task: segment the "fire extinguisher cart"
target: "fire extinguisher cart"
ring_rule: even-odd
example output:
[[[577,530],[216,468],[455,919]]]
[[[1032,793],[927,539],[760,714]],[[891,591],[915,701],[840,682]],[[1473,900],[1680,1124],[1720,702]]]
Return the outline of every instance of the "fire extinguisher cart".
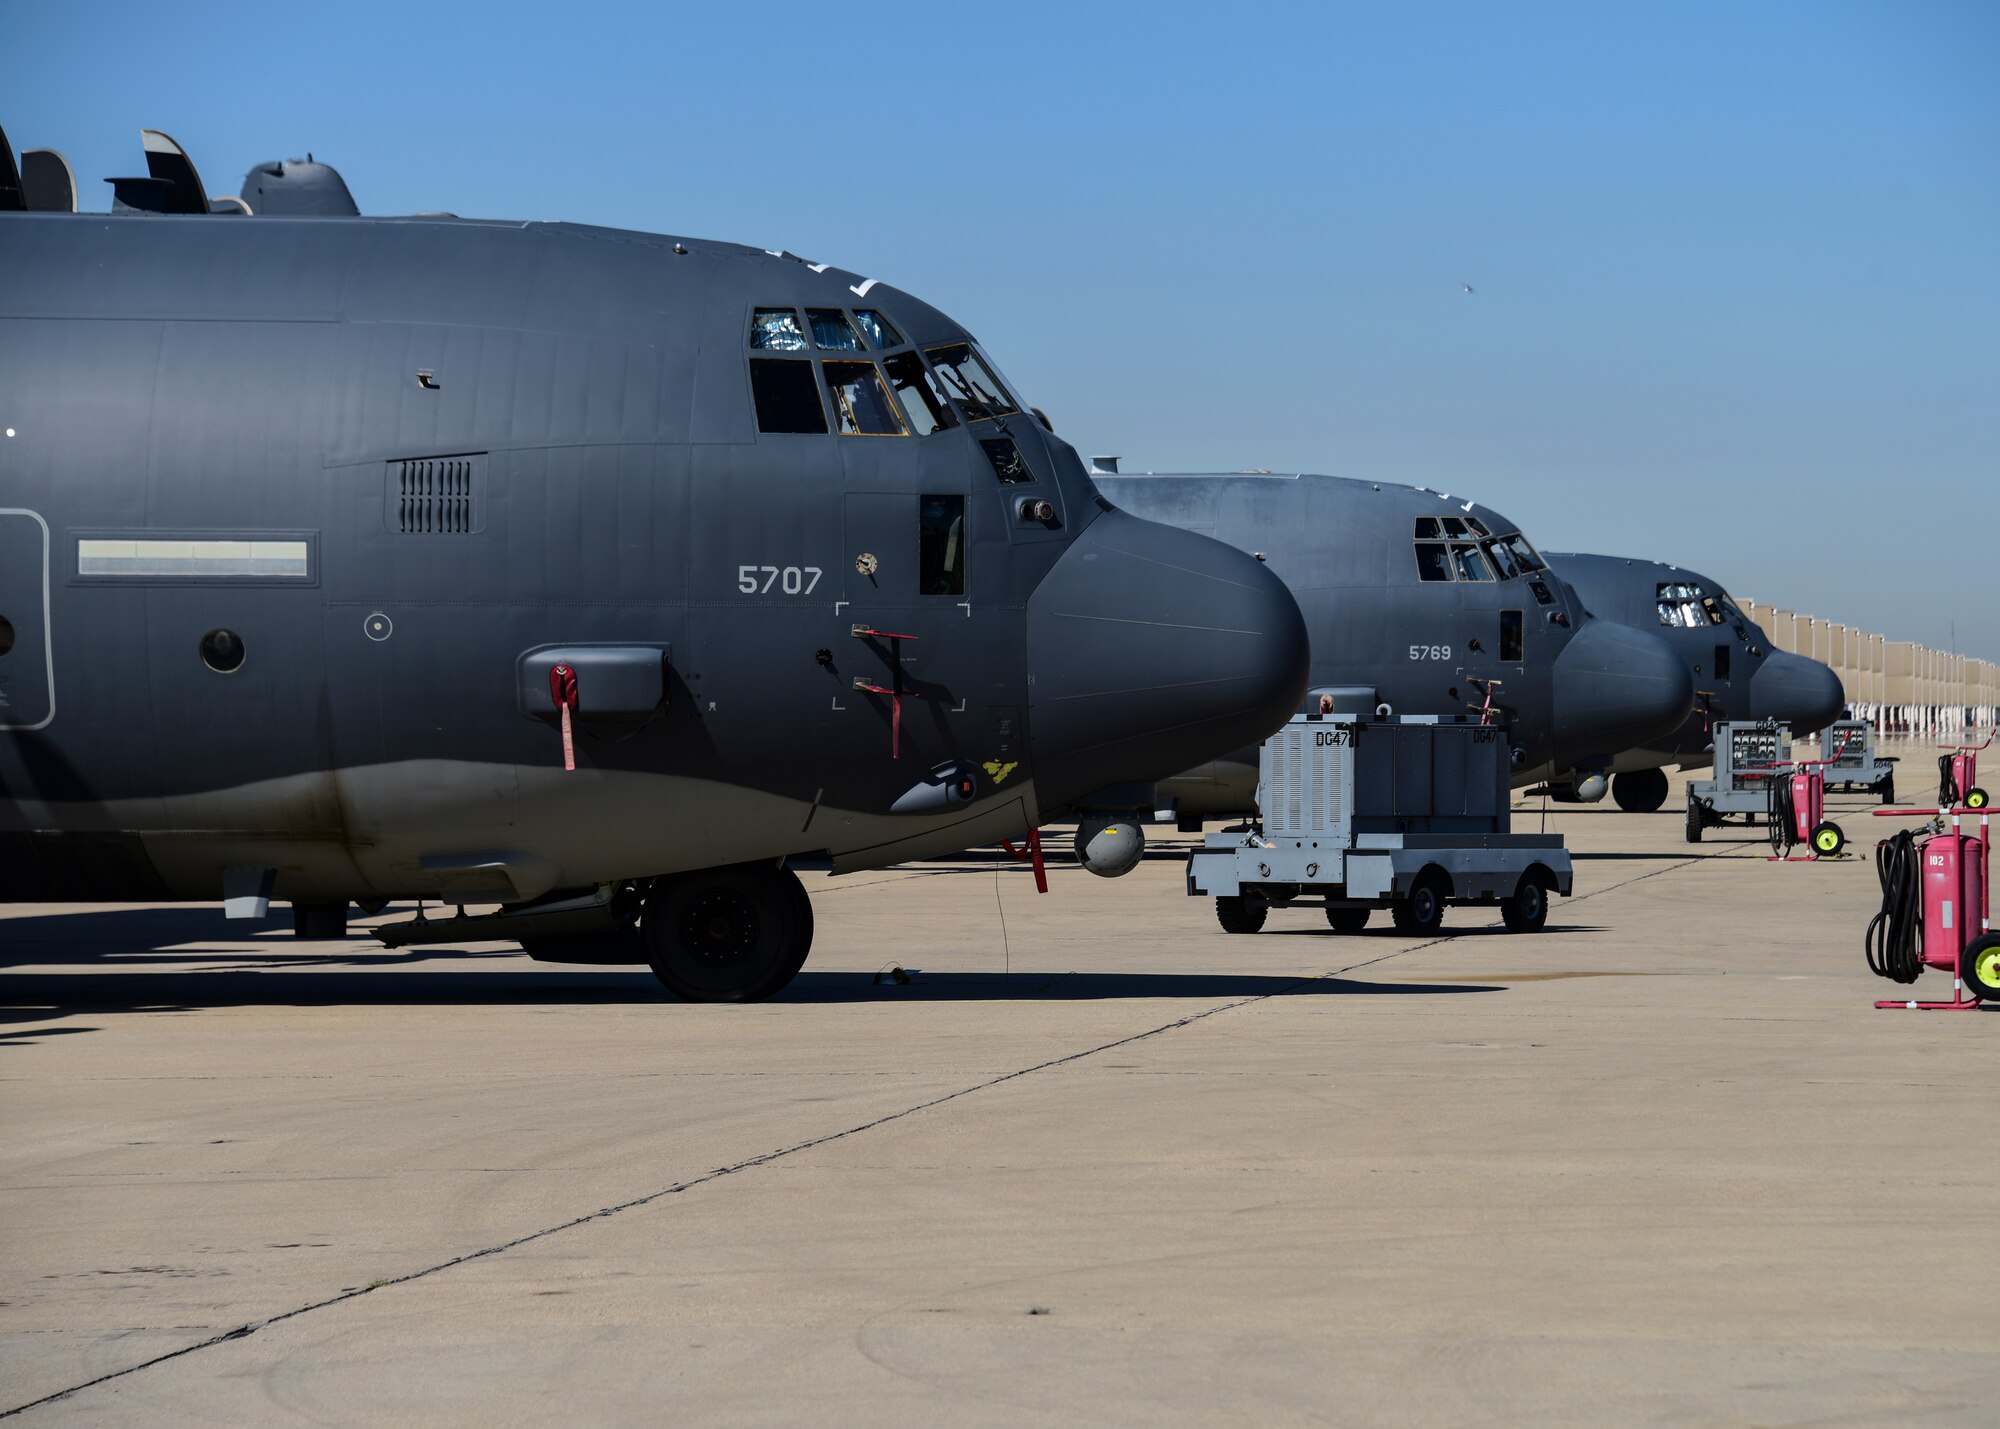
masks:
[[[1977,755],[1993,743],[1994,736],[1990,736],[1979,745],[1951,747],[1939,760],[1940,780],[1938,802],[1939,808],[1964,807],[1973,811],[1982,811],[1991,803],[1987,791],[1978,786]]]
[[[1883,905],[1868,926],[1864,941],[1871,970],[1892,981],[1912,984],[1927,967],[1954,974],[1952,1002],[1899,999],[1877,1001],[1876,1007],[1918,1010],[1968,1009],[2000,1000],[2000,934],[1994,933],[1991,918],[1991,825],[1987,807],[1960,807],[1878,810],[1878,817],[1930,817],[1929,832],[1904,830],[1877,844],[1877,869],[1883,892]],[[1962,821],[1977,817],[1978,834],[1966,833]]]

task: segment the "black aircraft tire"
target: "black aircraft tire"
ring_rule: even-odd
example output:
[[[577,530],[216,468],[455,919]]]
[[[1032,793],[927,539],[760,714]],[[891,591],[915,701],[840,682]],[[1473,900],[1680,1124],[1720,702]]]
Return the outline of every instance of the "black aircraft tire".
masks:
[[[1640,813],[1654,813],[1664,806],[1669,792],[1669,783],[1665,770],[1651,769],[1618,774],[1612,780],[1612,796],[1619,808],[1625,812]]]
[[[643,926],[651,968],[663,984],[683,999],[695,1002],[754,1002],[778,993],[797,974],[810,950],[813,928],[810,904],[794,873],[771,864],[756,862],[661,877],[647,896]]]
[[[1515,893],[1502,902],[1501,908],[1503,920],[1508,930],[1514,933],[1539,933],[1546,925],[1549,909],[1549,890],[1540,878],[1531,873],[1523,878]]]
[[[1447,897],[1434,878],[1420,877],[1407,898],[1397,901],[1393,908],[1393,918],[1397,929],[1406,935],[1427,936],[1436,934],[1443,926]]]
[[[1328,906],[1325,910],[1327,921],[1335,932],[1345,934],[1356,934],[1365,930],[1372,910],[1364,907],[1360,908]]]
[[[577,935],[519,939],[520,945],[526,954],[537,961],[568,964],[629,965],[648,963],[648,946],[636,928]]]
[[[1702,841],[1703,823],[1700,808],[1691,795],[1687,807],[1686,818],[1685,841],[1691,844],[1697,844]]]
[[[1268,905],[1261,900],[1239,896],[1218,896],[1215,901],[1218,922],[1224,931],[1233,934],[1248,934],[1260,931],[1268,916]]]
[[[1967,989],[1983,1002],[2000,1002],[2000,933],[1989,933],[1969,943],[1961,954],[1960,975]]]

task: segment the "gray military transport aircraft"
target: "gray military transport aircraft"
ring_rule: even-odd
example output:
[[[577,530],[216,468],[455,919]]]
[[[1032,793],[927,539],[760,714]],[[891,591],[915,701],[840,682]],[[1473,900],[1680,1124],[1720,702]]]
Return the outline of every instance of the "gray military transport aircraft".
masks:
[[[1821,662],[1773,648],[1765,632],[1741,612],[1720,584],[1692,570],[1657,562],[1591,554],[1550,554],[1548,558],[1598,618],[1657,632],[1671,644],[1690,672],[1697,692],[1695,709],[1676,731],[1621,752],[1613,761],[1612,796],[1619,807],[1631,812],[1653,812],[1663,806],[1669,789],[1665,767],[1707,766],[1712,756],[1711,725],[1721,720],[1779,720],[1801,733],[1820,730],[1839,716],[1845,697],[1837,673]],[[1566,772],[1550,782],[1558,799],[1575,789],[1580,777]]]
[[[1249,552],[1283,578],[1303,607],[1313,643],[1312,688],[1332,694],[1336,709],[1366,712],[1384,704],[1401,714],[1475,714],[1508,727],[1516,786],[1536,782],[1559,770],[1605,771],[1618,751],[1677,731],[1693,704],[1693,683],[1677,653],[1654,632],[1587,617],[1584,603],[1543,561],[1515,523],[1480,503],[1416,487],[1329,476],[1258,473],[1166,475],[1116,473],[1114,459],[1098,458],[1092,479],[1122,510],[1220,539]],[[1254,807],[1257,751],[1246,748],[1160,785],[1184,824],[1240,815]]]
[[[929,305],[870,276],[736,244],[557,223],[205,213],[166,136],[147,136],[150,182],[119,181],[132,214],[28,210],[19,182],[0,184],[0,505],[0,900],[222,900],[241,917],[288,899],[301,934],[323,937],[392,899],[504,905],[500,914],[402,924],[387,942],[513,937],[555,961],[643,961],[689,999],[754,1000],[789,982],[811,946],[812,910],[788,859],[860,870],[1021,835],[1062,812],[1152,807],[1152,780],[1260,738],[1298,708],[1308,667],[1299,608],[1273,573],[1228,545],[1118,511],[1093,488],[1074,450],[1029,415],[969,332]]]

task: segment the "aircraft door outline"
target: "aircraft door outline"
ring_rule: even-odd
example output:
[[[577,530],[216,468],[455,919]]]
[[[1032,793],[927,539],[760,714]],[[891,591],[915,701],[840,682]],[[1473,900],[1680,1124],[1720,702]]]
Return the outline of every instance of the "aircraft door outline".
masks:
[[[49,523],[37,512],[24,508],[0,508],[0,614],[11,628],[11,642],[0,658],[0,729],[39,730],[51,724],[55,711],[51,609],[51,541]],[[29,552],[30,543],[39,548],[39,559]],[[39,678],[33,673],[39,664]]]

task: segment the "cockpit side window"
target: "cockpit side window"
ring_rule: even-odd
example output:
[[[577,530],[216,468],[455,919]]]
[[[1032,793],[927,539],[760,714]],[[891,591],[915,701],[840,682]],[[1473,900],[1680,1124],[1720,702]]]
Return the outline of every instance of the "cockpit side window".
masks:
[[[759,308],[754,311],[749,338],[750,348],[774,351],[802,352],[807,350],[808,345],[796,311],[789,308]]]
[[[921,436],[957,426],[957,419],[933,375],[926,370],[920,358],[912,352],[890,354],[882,362],[902,407],[911,430]]]
[[[752,358],[749,363],[759,431],[766,433],[823,434],[828,430],[811,361],[765,358]]]
[[[861,336],[845,313],[838,309],[806,309],[806,315],[811,328],[815,345],[822,350],[830,350],[860,352],[866,350]]]
[[[1546,569],[1546,563],[1534,549],[1524,536],[1517,532],[1502,536],[1500,540],[1510,548],[1522,572],[1531,572]]]
[[[928,357],[946,391],[962,408],[968,420],[977,421],[1013,413],[1020,410],[990,369],[968,343],[956,343],[928,349]]]
[[[854,317],[862,331],[873,345],[879,349],[900,345],[904,340],[898,331],[880,312],[873,310],[855,310]]]
[[[833,403],[836,430],[844,435],[879,435],[902,436],[907,434],[896,406],[890,398],[880,373],[871,361],[825,361],[821,364]]]
[[[1490,567],[1476,545],[1468,543],[1454,543],[1451,549],[1454,566],[1458,581],[1491,582],[1494,578]]]
[[[1465,520],[1467,525],[1474,534],[1484,537],[1491,534],[1490,530],[1480,519],[1468,516]]]
[[[1418,517],[1415,522],[1415,537],[1420,540],[1439,538],[1442,534],[1438,518],[1434,517]]]
[[[1420,582],[1450,582],[1453,578],[1445,543],[1420,541],[1415,543],[1416,560]]]
[[[1543,569],[1544,563],[1519,533],[1509,533],[1482,544],[1492,561],[1500,580],[1506,580]]]

